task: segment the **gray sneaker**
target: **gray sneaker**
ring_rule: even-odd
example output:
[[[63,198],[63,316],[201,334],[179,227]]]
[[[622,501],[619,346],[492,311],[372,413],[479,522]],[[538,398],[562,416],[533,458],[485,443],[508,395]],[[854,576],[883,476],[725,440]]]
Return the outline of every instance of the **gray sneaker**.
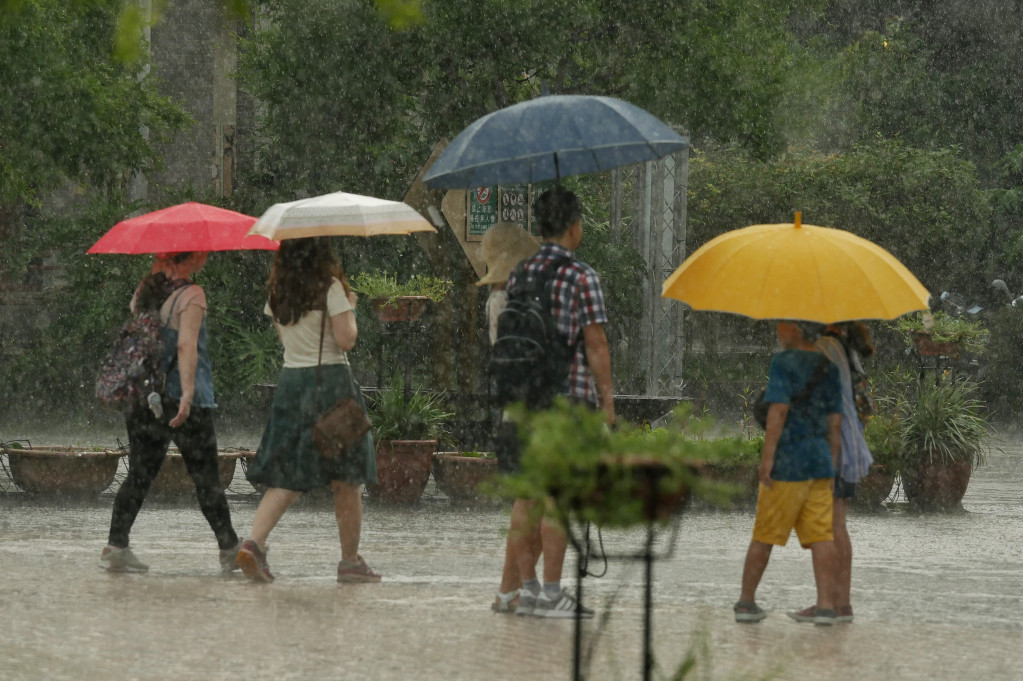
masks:
[[[536,603],[533,615],[539,617],[567,619],[576,617],[578,608],[578,616],[582,619],[592,618],[594,614],[592,610],[578,605],[577,600],[564,589],[560,589],[558,593],[552,596],[545,591],[541,591],[536,598]]]
[[[119,548],[108,545],[101,551],[100,565],[109,571],[114,572],[142,573],[148,571],[149,566],[141,562],[133,553],[129,548]]]
[[[522,588],[519,594],[519,599],[515,614],[518,616],[527,616],[534,615],[537,604],[538,595],[526,588]]]
[[[238,553],[242,545],[240,538],[236,545],[229,549],[221,549],[219,552],[219,560],[222,574],[227,575],[234,571],[239,570],[240,568],[237,558]]]

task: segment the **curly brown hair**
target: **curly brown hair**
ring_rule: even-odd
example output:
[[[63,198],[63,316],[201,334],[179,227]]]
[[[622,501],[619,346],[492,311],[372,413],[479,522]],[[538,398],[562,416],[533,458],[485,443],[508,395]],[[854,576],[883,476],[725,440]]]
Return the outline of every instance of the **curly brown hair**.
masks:
[[[333,278],[337,278],[344,283],[344,273],[328,237],[315,237],[284,240],[277,252],[271,271],[267,287],[269,304],[275,321],[283,325],[295,324],[305,313],[323,308]]]

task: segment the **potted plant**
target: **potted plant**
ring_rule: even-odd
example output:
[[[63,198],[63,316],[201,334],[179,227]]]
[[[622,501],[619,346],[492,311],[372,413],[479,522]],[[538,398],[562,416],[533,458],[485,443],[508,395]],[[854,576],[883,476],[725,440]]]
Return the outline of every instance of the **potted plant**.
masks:
[[[553,409],[536,413],[512,409],[513,416],[524,430],[525,438],[521,473],[499,477],[495,487],[496,493],[509,498],[554,498],[557,513],[604,526],[625,527],[668,520],[689,497],[699,496],[719,505],[726,503],[732,490],[731,486],[708,480],[700,475],[700,464],[718,460],[728,446],[723,440],[696,439],[679,428],[654,429],[624,425],[613,431],[606,428],[603,414],[559,400]]]
[[[877,510],[882,508],[882,504],[889,496],[898,473],[902,450],[902,423],[894,413],[877,413],[864,425],[864,436],[874,460],[866,476],[856,484],[856,494],[852,501],[853,506],[867,510]]]
[[[487,497],[480,486],[493,477],[497,471],[497,459],[493,452],[467,451],[469,452],[439,452],[434,455],[432,463],[432,474],[438,488],[451,500],[457,502],[477,502]]]
[[[983,405],[975,396],[978,385],[967,380],[944,380],[936,383],[920,382],[915,394],[901,403],[901,452],[899,469],[908,501],[924,510],[952,510],[960,508],[972,471],[983,462],[992,431]]]
[[[73,498],[94,497],[106,490],[114,481],[120,458],[126,453],[122,450],[80,446],[23,448],[18,442],[12,442],[4,446],[2,451],[6,455],[8,469],[15,485],[25,492],[32,494]]]
[[[418,390],[407,391],[399,378],[390,388],[380,391],[375,395],[369,414],[376,441],[377,484],[367,486],[371,498],[394,504],[413,504],[419,500],[429,479],[433,455],[439,439],[446,434],[445,424],[454,414],[446,410],[443,397]]]
[[[982,354],[986,348],[990,333],[979,323],[948,315],[940,311],[928,317],[923,313],[902,316],[892,325],[903,337],[909,347],[915,347],[919,355],[955,357],[964,352],[975,354]]]
[[[407,281],[399,283],[396,276],[385,272],[364,272],[355,276],[352,281],[352,289],[370,299],[371,305],[381,321],[416,321],[425,309],[427,302],[441,302],[449,294],[453,282],[430,276],[412,275]]]

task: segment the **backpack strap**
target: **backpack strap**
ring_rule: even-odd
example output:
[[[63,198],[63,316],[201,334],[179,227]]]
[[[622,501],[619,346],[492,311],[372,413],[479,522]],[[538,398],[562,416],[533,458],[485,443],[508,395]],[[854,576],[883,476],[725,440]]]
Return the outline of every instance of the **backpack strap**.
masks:
[[[535,276],[530,278],[523,263],[517,266],[520,275],[517,279],[514,289],[508,289],[508,297],[531,296],[540,298],[543,302],[545,311],[551,317],[557,329],[557,322],[553,319],[551,287],[559,269],[563,266],[572,262],[572,257],[564,255],[558,255],[536,272]],[[578,336],[569,340],[568,346],[574,353],[579,340]]]

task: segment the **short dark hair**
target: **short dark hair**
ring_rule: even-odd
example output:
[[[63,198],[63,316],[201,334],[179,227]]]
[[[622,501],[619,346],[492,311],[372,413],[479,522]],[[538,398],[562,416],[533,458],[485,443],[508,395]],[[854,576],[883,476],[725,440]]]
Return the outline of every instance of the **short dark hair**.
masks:
[[[556,238],[565,233],[570,226],[582,218],[582,204],[579,198],[571,191],[559,186],[557,186],[542,193],[534,203],[534,213],[540,228],[541,235],[545,238]]]

